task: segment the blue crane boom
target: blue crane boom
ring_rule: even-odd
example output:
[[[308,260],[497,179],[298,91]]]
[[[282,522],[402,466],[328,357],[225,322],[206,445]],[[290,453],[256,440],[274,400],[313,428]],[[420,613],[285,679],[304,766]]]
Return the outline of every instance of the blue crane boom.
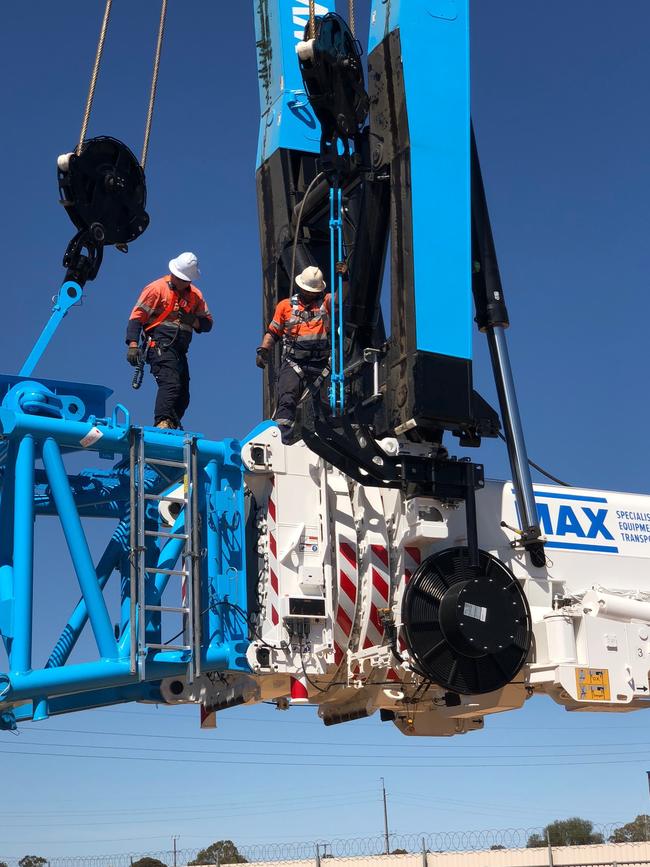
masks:
[[[646,583],[639,566],[650,555],[649,498],[532,487],[505,337],[508,321],[470,114],[469,0],[372,0],[366,87],[357,32],[335,12],[335,0],[254,0],[261,114],[257,173],[265,326],[304,266],[319,265],[337,287],[332,329],[333,387],[303,404],[297,425],[302,441],[285,447],[273,422],[265,421],[244,438],[215,441],[199,433],[135,426],[123,405],[107,412],[108,387],[36,377],[35,368],[68,309],[98,272],[105,245],[133,242],[146,228],[144,173],[131,151],[113,138],[92,139],[58,161],[63,204],[79,230],[66,253],[66,279],[50,320],[19,374],[0,376],[0,633],[7,661],[0,676],[0,726],[127,701],[200,704],[205,726],[224,708],[271,699],[280,707],[311,702],[328,725],[379,712],[406,734],[449,735],[481,728],[484,715],[520,706],[536,690],[571,708],[622,710],[645,706],[649,671],[639,623],[650,623]],[[81,595],[42,664],[33,657],[36,617],[34,523],[46,516],[59,518]],[[485,484],[482,464],[450,457],[441,442],[444,431],[472,447],[498,434],[503,423],[514,481]],[[472,304],[479,327],[488,336],[501,416],[474,391],[472,379]],[[107,527],[105,548],[95,560],[82,522],[93,517]],[[271,417],[279,354],[265,373],[264,414]],[[95,640],[93,658],[81,662],[76,650],[86,633]],[[92,465],[79,473],[66,468],[67,457],[84,454]],[[385,322],[381,304],[386,264],[392,309]],[[105,590],[116,572],[120,583],[114,606]],[[345,259],[350,280],[345,302],[339,265]],[[552,571],[543,545],[555,547]],[[631,516],[624,527],[613,514]]]

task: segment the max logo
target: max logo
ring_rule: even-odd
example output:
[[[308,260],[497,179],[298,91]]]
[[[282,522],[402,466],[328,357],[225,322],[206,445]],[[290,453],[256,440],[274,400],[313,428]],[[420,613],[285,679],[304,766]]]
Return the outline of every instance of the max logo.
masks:
[[[542,531],[548,538],[545,547],[583,551],[619,553],[613,534],[606,525],[609,512],[606,498],[595,496],[536,491],[535,492],[537,511]]]
[[[608,514],[608,509],[595,509],[585,506],[574,507],[566,505],[560,505],[554,523],[548,503],[537,502],[537,510],[542,530],[547,535],[560,537],[570,535],[583,539],[596,539],[600,537],[603,539],[613,541],[614,537],[604,524]]]

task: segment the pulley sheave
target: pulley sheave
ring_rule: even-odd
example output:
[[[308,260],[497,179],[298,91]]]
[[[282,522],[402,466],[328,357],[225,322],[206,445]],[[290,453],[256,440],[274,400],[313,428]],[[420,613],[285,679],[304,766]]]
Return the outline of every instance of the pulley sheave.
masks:
[[[305,32],[305,46],[309,46],[309,51],[299,52],[300,67],[306,91],[313,109],[321,125],[323,146],[340,139],[346,150],[348,141],[358,136],[368,115],[369,99],[365,89],[360,46],[344,19],[335,13],[330,13],[316,19],[316,30],[314,40],[310,41],[309,24]]]
[[[80,232],[88,232],[91,241],[105,245],[126,244],[134,240],[145,231],[149,223],[149,217],[145,210],[146,200],[146,186],[144,172],[133,152],[122,142],[111,137],[104,136],[85,140],[80,154],[74,153],[59,161],[58,178],[61,202],[73,223]]]
[[[471,566],[467,548],[456,547],[442,551],[425,559],[409,581],[403,600],[402,617],[406,644],[421,674],[443,687],[460,694],[484,694],[504,687],[518,674],[528,655],[532,634],[529,606],[519,583],[510,571],[501,561],[484,551],[479,551],[479,566]]]

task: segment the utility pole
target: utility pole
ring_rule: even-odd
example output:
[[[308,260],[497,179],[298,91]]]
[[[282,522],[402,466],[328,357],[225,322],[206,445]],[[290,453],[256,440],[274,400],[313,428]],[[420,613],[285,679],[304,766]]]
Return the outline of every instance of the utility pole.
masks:
[[[386,855],[390,854],[389,829],[388,824],[387,799],[384,779],[382,776],[381,778],[383,801],[384,823],[385,849],[385,853]]]
[[[173,851],[173,867],[177,867],[177,840],[179,839],[179,835],[172,835]]]

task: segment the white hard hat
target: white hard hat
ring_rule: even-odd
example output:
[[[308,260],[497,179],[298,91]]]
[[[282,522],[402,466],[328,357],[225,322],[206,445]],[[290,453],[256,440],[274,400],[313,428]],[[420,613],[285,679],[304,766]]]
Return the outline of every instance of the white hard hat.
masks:
[[[169,261],[169,267],[171,274],[184,281],[193,282],[197,280],[200,275],[197,256],[191,252],[184,252]]]
[[[308,293],[318,294],[322,292],[326,289],[326,283],[322,272],[317,266],[308,266],[295,279],[296,284],[304,291]]]

